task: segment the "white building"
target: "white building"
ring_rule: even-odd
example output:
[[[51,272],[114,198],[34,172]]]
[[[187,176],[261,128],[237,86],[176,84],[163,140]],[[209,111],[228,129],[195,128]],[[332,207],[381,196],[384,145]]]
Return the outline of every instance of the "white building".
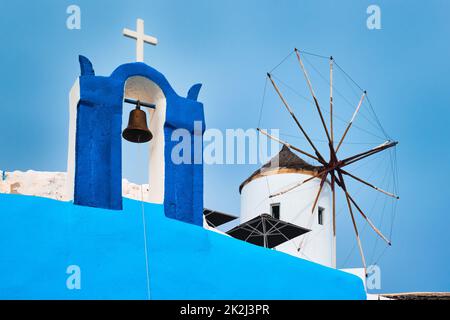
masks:
[[[336,268],[335,249],[335,242],[332,235],[332,221],[331,188],[328,180],[324,185],[313,213],[312,210],[313,204],[319,189],[320,179],[315,178],[290,191],[274,197],[270,196],[309,178],[317,173],[320,168],[309,164],[296,155],[284,145],[280,152],[270,161],[264,165],[243,182],[240,187],[241,199],[241,210],[240,219],[242,223],[264,213],[270,214],[276,218],[305,228],[312,231],[277,246],[276,250],[330,267]]]

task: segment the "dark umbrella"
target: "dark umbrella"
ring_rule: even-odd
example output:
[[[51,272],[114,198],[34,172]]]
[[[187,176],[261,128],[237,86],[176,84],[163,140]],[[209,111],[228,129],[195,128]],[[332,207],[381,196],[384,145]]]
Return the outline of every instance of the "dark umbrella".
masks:
[[[227,232],[230,236],[251,243],[268,248],[273,248],[285,242],[310,231],[311,230],[283,221],[275,218],[268,214],[263,214],[235,227]]]
[[[215,228],[221,225],[237,219],[237,217],[231,215],[216,211],[210,210],[205,208],[203,212],[206,221],[208,225]]]

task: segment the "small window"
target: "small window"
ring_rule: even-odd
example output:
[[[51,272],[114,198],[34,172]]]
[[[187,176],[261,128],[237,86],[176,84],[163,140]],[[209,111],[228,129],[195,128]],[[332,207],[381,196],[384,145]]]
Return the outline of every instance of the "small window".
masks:
[[[318,207],[318,223],[319,225],[323,225],[323,217],[325,209],[322,207]]]
[[[278,203],[274,204],[271,204],[271,214],[273,218],[280,219],[280,204]]]

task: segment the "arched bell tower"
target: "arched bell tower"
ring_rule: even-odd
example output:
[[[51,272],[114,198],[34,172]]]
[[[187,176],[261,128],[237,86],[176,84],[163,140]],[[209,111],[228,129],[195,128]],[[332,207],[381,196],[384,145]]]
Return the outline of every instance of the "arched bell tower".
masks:
[[[194,161],[193,155],[191,163],[174,164],[171,159],[172,148],[179,142],[171,139],[173,131],[179,129],[188,130],[193,138],[191,142],[191,149],[203,153],[194,142],[202,139],[205,130],[203,104],[197,101],[201,85],[197,84],[190,89],[186,98],[176,94],[164,75],[142,62],[130,63],[121,65],[108,77],[96,76],[91,63],[87,58],[79,56],[81,74],[70,91],[69,107],[70,113],[68,162],[68,191],[75,204],[117,210],[122,210],[122,147],[122,111],[124,98],[128,98],[145,101],[156,105],[151,114],[150,130],[154,136],[149,145],[150,158],[149,167],[150,202],[163,204],[166,216],[202,226],[203,198],[203,161]]]

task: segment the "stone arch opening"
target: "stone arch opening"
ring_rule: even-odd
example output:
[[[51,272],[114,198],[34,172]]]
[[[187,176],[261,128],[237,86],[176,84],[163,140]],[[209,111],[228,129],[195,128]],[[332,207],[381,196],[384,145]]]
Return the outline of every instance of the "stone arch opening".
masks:
[[[155,109],[144,108],[147,114],[147,123],[149,128],[153,135],[152,140],[143,147],[141,145],[133,146],[129,143],[123,140],[122,143],[123,148],[122,157],[124,158],[125,153],[129,150],[137,150],[138,147],[146,151],[148,156],[147,171],[147,175],[145,183],[149,185],[148,191],[144,192],[144,196],[143,200],[148,202],[162,204],[164,200],[165,154],[164,153],[165,144],[164,131],[164,125],[166,117],[166,110],[167,102],[166,97],[161,88],[154,82],[146,77],[140,76],[129,76],[124,84],[124,98],[129,98],[155,104]],[[133,109],[132,105],[124,103],[123,108],[123,119],[122,124],[123,130],[127,125],[129,112]],[[143,155],[141,150],[141,157]]]

